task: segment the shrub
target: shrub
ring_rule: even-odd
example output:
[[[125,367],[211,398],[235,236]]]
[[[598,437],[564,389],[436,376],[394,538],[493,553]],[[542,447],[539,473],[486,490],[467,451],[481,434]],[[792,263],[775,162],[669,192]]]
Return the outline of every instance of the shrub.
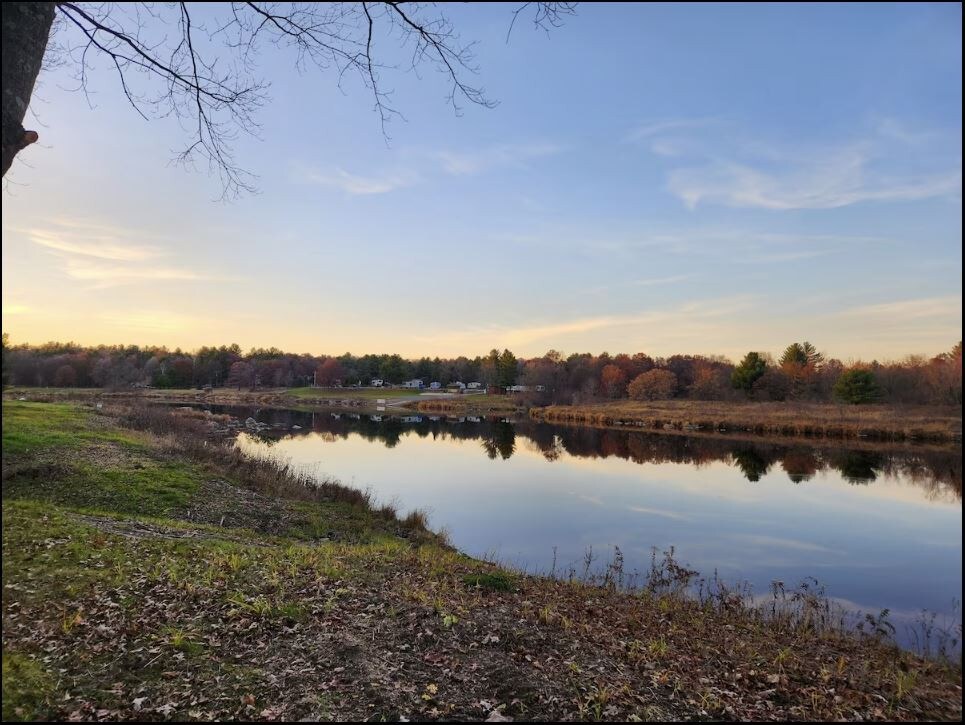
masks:
[[[675,395],[677,387],[677,375],[667,370],[656,369],[638,375],[628,386],[628,392],[631,399],[638,400],[652,400],[669,399]]]
[[[793,382],[790,376],[781,369],[769,368],[754,383],[752,388],[755,397],[762,400],[779,401],[786,400],[791,393]]]

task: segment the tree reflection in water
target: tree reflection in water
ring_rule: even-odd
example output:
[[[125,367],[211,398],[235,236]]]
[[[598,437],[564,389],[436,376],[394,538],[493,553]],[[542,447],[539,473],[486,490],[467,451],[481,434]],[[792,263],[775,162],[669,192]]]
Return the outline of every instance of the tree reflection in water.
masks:
[[[962,459],[961,448],[908,447],[896,448],[867,444],[863,447],[820,440],[777,442],[660,433],[546,424],[526,419],[516,421],[457,418],[416,414],[405,416],[374,416],[346,413],[311,413],[273,409],[218,408],[216,412],[227,412],[244,420],[248,417],[280,426],[261,435],[268,444],[282,435],[316,432],[331,440],[357,435],[392,448],[409,435],[439,439],[478,440],[487,458],[507,460],[517,453],[520,438],[528,451],[536,450],[548,461],[557,461],[563,454],[583,458],[620,458],[639,463],[679,463],[699,466],[722,461],[739,468],[749,482],[757,482],[778,465],[796,485],[808,482],[820,471],[834,470],[852,484],[870,484],[883,475],[902,475],[934,496],[951,495],[961,499]],[[302,426],[300,430],[290,431],[292,425]]]

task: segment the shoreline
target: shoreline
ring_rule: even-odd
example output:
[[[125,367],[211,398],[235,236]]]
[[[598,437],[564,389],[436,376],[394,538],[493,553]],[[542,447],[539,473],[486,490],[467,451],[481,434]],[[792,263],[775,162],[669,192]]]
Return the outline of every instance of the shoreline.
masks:
[[[153,389],[146,391],[112,391],[101,389],[14,388],[3,391],[4,400],[23,398],[44,402],[97,400],[242,406],[261,406],[299,410],[338,410],[348,408],[360,413],[412,412],[463,415],[528,417],[541,422],[599,428],[707,436],[748,437],[761,440],[785,440],[886,443],[913,446],[927,445],[958,446],[962,444],[962,407],[931,408],[878,405],[857,406],[816,403],[773,403],[668,400],[648,403],[622,400],[580,405],[531,406],[515,397],[477,395],[411,396],[396,390],[386,396],[384,406],[376,403],[378,393],[366,390],[362,395],[329,390],[319,396],[292,395],[285,389],[246,391],[219,389],[211,391]]]
[[[531,408],[528,414],[534,419],[557,424],[571,424],[598,427],[699,434],[748,434],[758,438],[848,441],[868,441],[912,444],[962,444],[962,408],[927,409],[880,405],[856,406],[798,403],[733,403],[686,401],[661,401],[652,403],[615,401],[578,406],[557,405]]]
[[[245,719],[642,719],[960,719],[961,659],[927,660],[889,643],[884,619],[864,633],[848,630],[814,593],[776,600],[774,612],[758,609],[721,584],[696,599],[684,591],[695,575],[664,554],[638,593],[621,590],[624,572],[615,560],[597,581],[565,580],[526,575],[465,556],[431,533],[419,517],[399,519],[395,511],[333,481],[320,491],[282,465],[245,458],[229,447],[206,444],[207,416],[144,406],[90,406],[16,402],[4,405],[4,714],[20,719],[240,718]]]

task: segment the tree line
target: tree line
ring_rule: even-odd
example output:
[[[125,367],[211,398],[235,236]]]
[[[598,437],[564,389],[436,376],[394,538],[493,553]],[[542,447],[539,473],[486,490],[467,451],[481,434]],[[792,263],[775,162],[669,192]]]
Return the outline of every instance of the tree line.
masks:
[[[368,385],[375,378],[392,385],[419,378],[426,383],[479,382],[489,386],[523,386],[534,403],[578,404],[608,399],[659,400],[678,398],[701,400],[828,401],[874,403],[961,405],[962,397],[962,342],[936,357],[909,356],[899,361],[844,362],[824,356],[809,342],[791,343],[777,359],[765,352],[751,351],[737,364],[721,356],[683,355],[656,358],[644,353],[614,355],[582,353],[564,355],[554,349],[537,358],[519,358],[508,349],[474,357],[406,359],[397,354],[329,355],[292,354],[275,348],[253,348],[245,353],[238,345],[206,346],[193,352],[149,346],[83,346],[72,343],[10,344],[6,333],[3,337],[3,385],[29,386],[126,388],[147,386],[159,388],[230,387],[242,389]]]

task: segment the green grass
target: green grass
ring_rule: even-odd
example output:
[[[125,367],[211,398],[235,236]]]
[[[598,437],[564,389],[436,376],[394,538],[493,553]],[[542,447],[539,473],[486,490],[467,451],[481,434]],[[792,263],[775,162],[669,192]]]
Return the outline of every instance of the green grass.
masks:
[[[111,468],[105,468],[96,463],[81,462],[62,467],[48,466],[27,469],[12,476],[4,485],[4,498],[8,500],[21,499],[60,505],[85,511],[144,516],[164,516],[187,506],[199,486],[201,476],[193,467],[180,463],[158,463],[149,461],[145,463]]]
[[[135,436],[129,433],[111,429],[98,429],[91,426],[91,413],[75,405],[64,403],[37,403],[18,401],[4,401],[2,408],[3,418],[2,444],[5,458],[28,454],[35,455],[54,449],[74,449],[92,442],[116,443],[135,448],[143,448],[143,443]]]
[[[477,587],[486,591],[514,591],[514,585],[513,578],[504,572],[493,572],[495,573],[472,574],[462,577],[463,583],[470,587]]]
[[[17,401],[3,404],[3,449],[5,458],[12,464],[8,480],[4,481],[4,498],[42,501],[79,509],[158,516],[186,506],[198,488],[203,477],[199,467],[185,461],[169,460],[153,455],[148,442],[134,433],[115,429],[96,422],[94,412],[69,404],[42,404]]]
[[[340,540],[367,541],[384,534],[385,521],[376,517],[372,511],[343,502],[316,503],[312,502],[297,502],[292,504],[291,509],[301,514],[289,528],[285,535],[298,540],[315,540],[335,537]]]
[[[52,678],[37,661],[19,653],[3,651],[2,660],[2,715],[4,721],[24,721],[33,720],[45,707],[45,701],[53,695],[54,682]]]

